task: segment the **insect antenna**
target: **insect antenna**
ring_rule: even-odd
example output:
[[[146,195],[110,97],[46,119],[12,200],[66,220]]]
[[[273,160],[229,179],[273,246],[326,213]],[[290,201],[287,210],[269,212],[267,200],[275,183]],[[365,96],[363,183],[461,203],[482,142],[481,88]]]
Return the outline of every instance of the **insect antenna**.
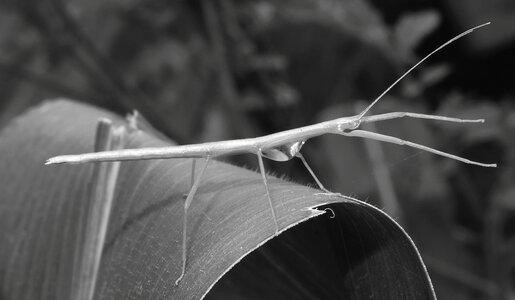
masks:
[[[380,99],[395,86],[406,76],[413,70],[434,54],[444,48],[448,45],[466,35],[477,29],[490,24],[490,22],[488,22],[474,27],[465,31],[451,39],[446,42],[431,52],[414,65],[409,69],[401,76],[386,89],[369,105],[358,115],[358,118],[361,119]]]

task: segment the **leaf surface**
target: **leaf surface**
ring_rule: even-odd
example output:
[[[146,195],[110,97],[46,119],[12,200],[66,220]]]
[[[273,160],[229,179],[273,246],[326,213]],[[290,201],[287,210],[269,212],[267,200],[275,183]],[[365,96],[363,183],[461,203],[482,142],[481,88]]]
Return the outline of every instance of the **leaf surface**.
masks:
[[[188,255],[186,275],[177,287],[173,283],[180,273],[182,228],[184,196],[190,188],[191,159],[171,159],[124,162],[121,167],[94,299],[199,299],[205,296],[210,299],[261,299],[265,298],[324,299],[434,299],[434,294],[427,272],[411,239],[391,218],[368,204],[348,198],[317,194],[318,190],[288,182],[269,176],[269,185],[282,233],[274,238],[275,229],[260,174],[220,162],[211,162],[189,212]],[[0,207],[0,299],[69,299],[74,256],[81,244],[77,233],[83,230],[80,212],[88,208],[92,164],[44,166],[44,160],[56,155],[89,152],[93,149],[94,134],[97,121],[105,116],[117,123],[125,122],[119,117],[99,109],[69,101],[60,100],[47,103],[28,112],[12,122],[0,135],[1,200]],[[166,146],[170,144],[139,131],[129,136],[128,147]],[[334,219],[331,214],[314,208],[328,204],[334,213]]]

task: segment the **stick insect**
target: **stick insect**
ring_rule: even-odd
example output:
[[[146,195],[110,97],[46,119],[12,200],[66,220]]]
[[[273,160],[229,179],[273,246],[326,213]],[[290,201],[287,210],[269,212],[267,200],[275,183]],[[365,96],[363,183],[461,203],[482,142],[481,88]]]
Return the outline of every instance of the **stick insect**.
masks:
[[[179,284],[185,273],[187,258],[187,222],[188,210],[198,189],[203,175],[211,159],[222,156],[246,153],[256,154],[269,207],[275,226],[275,234],[279,234],[279,226],[276,212],[269,189],[263,162],[263,157],[274,161],[287,161],[296,157],[300,159],[319,187],[325,193],[332,193],[323,186],[300,152],[303,145],[308,139],[327,134],[336,134],[351,137],[358,137],[407,146],[429,152],[465,163],[485,167],[496,167],[496,164],[481,163],[474,161],[419,144],[391,136],[359,129],[362,124],[407,117],[411,118],[463,123],[483,123],[485,119],[464,119],[435,115],[405,112],[393,112],[367,116],[367,114],[376,103],[414,69],[431,56],[453,42],[479,28],[490,24],[489,22],[469,29],[449,40],[431,52],[409,69],[386,89],[359,114],[348,117],[343,117],[332,120],[259,137],[186,145],[163,147],[128,149],[71,155],[56,156],[47,160],[46,164],[57,164],[64,163],[75,164],[92,162],[155,159],[184,158],[193,158],[192,177],[192,184],[184,205],[184,212],[182,242],[182,272],[174,284]],[[195,162],[196,158],[204,158],[204,162],[198,174],[195,176]]]

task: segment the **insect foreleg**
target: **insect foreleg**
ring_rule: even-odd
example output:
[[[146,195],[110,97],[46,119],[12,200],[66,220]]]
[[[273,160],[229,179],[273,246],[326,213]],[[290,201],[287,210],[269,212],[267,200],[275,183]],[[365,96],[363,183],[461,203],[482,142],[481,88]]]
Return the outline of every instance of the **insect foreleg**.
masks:
[[[200,184],[201,179],[207,167],[208,163],[210,159],[210,156],[206,156],[204,164],[201,169],[191,188],[189,193],[185,201],[184,207],[183,230],[182,253],[182,266],[181,273],[179,277],[175,282],[176,286],[181,281],[185,273],[186,264],[187,256],[187,223],[188,209],[193,199]]]
[[[435,115],[417,113],[407,112],[392,112],[388,113],[362,117],[360,120],[361,123],[368,123],[386,120],[391,120],[405,117],[419,119],[425,119],[442,121],[460,123],[483,123],[485,119],[465,119],[450,117]]]
[[[265,188],[270,208],[275,225],[275,230],[277,235],[278,234],[279,230],[275,209],[272,202],[268,186],[266,174],[264,167],[261,148],[257,153],[260,170]]]
[[[325,188],[321,182],[317,177],[314,172],[310,167],[304,157],[299,151],[296,155],[302,162],[313,178],[321,190],[322,190],[327,193],[332,193],[327,189]]]
[[[422,63],[434,54],[444,48],[448,45],[466,35],[479,28],[490,24],[490,22],[482,24],[467,30],[451,39],[446,42],[434,50],[424,57],[422,59],[409,69],[402,75],[392,84],[385,90],[369,105],[358,115],[361,119],[376,103],[396,85],[405,77]]]
[[[355,137],[359,137],[371,139],[394,144],[403,145],[433,153],[442,156],[449,158],[466,163],[486,167],[496,167],[496,164],[488,164],[477,162],[451,154],[426,146],[408,141],[398,138],[386,135],[368,131],[362,130],[354,130],[349,132],[342,132],[341,134],[346,136]]]

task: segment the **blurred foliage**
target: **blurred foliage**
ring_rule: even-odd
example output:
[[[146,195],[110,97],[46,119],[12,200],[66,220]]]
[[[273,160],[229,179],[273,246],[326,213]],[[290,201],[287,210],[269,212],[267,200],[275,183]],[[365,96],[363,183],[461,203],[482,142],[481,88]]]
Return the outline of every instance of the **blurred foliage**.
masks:
[[[513,175],[515,111],[513,106],[515,61],[512,54],[515,43],[512,22],[515,11],[508,0],[494,2],[484,11],[465,1],[363,1],[359,0],[217,1],[65,0],[1,0],[0,5],[0,126],[28,107],[48,98],[69,97],[125,113],[137,109],[155,127],[174,141],[184,143],[256,136],[355,113],[383,90],[420,57],[460,31],[488,20],[494,23],[445,50],[407,78],[374,109],[375,113],[398,110],[487,119],[484,125],[435,124],[418,120],[399,120],[378,125],[377,130],[481,161],[499,163],[499,168],[486,170],[396,146],[380,145],[383,163],[374,163],[363,141],[334,137],[325,137],[311,141],[305,146],[305,155],[328,188],[365,199],[381,207],[386,207],[383,190],[377,188],[376,168],[386,165],[393,188],[393,199],[400,207],[398,217],[419,247],[431,273],[437,293],[441,299],[497,299],[514,295],[515,273],[515,236]],[[299,163],[269,165],[275,173],[294,177],[296,181],[307,183],[312,180]],[[236,157],[235,162],[256,167],[255,157]]]

